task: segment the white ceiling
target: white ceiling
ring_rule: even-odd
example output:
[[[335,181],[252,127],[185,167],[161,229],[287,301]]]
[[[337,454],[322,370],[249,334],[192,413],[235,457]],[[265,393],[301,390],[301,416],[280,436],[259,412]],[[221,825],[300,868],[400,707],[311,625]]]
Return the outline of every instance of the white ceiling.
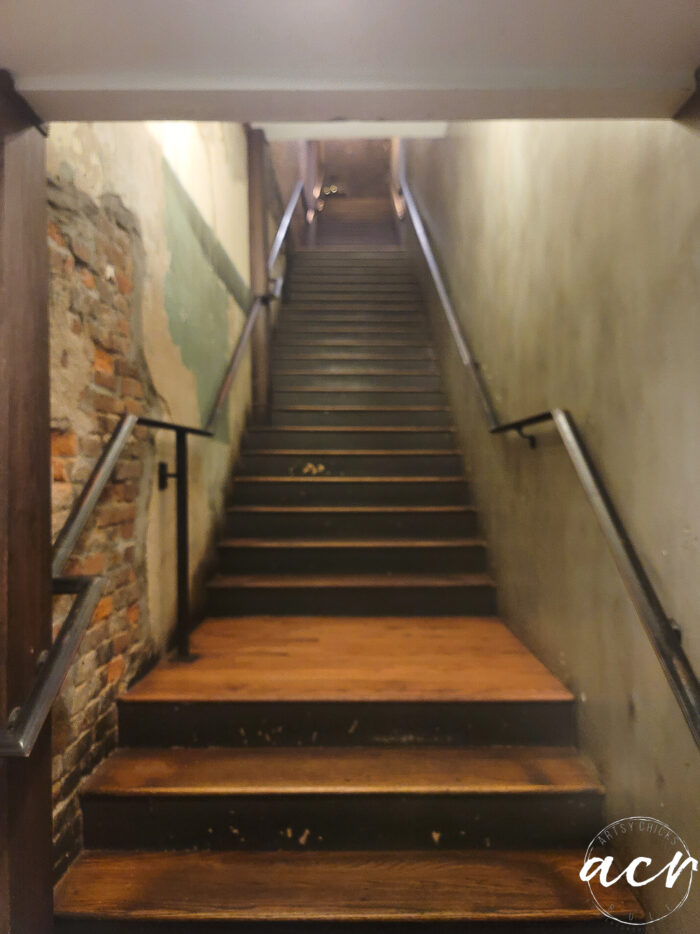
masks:
[[[14,73],[18,87],[44,119],[217,119],[271,121],[362,120],[427,120],[559,116],[670,116],[694,90],[693,70],[700,64],[700,2],[694,0],[185,0],[0,0],[0,65]]]

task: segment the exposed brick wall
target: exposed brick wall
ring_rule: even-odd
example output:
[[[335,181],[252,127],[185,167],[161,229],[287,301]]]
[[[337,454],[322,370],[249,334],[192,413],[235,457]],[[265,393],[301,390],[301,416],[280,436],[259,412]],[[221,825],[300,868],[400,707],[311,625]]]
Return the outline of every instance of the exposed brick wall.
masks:
[[[143,248],[136,218],[113,196],[104,196],[99,204],[77,189],[69,177],[49,179],[49,222],[52,413],[53,520],[55,533],[61,526],[122,412],[153,411],[154,393],[140,342],[140,285],[143,275]],[[66,680],[53,714],[53,748],[54,841],[57,873],[65,867],[81,847],[82,826],[76,791],[81,780],[115,745],[117,736],[116,697],[152,657],[147,618],[144,530],[154,467],[154,449],[147,430],[137,427],[66,570],[66,574],[103,574],[107,586]]]

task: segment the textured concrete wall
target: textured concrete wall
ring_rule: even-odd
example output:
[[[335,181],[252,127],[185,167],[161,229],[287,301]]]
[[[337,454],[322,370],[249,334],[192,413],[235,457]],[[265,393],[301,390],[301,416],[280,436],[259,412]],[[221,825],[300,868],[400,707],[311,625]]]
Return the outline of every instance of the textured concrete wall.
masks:
[[[135,411],[199,427],[205,422],[249,305],[247,154],[244,130],[236,125],[178,123],[174,124],[62,124],[51,127],[48,155],[50,206],[52,401],[54,476],[54,526],[59,528],[122,411]],[[79,781],[116,743],[116,698],[138,671],[167,647],[176,611],[175,485],[163,493],[156,488],[156,462],[165,459],[174,470],[174,437],[139,427],[75,553],[69,573],[104,573],[108,587],[63,689],[54,719],[55,844],[59,870],[80,846],[80,820],[76,792]],[[207,571],[228,480],[250,404],[250,363],[246,360],[231,391],[228,411],[222,414],[215,439],[190,438],[190,551],[193,597]]]
[[[700,139],[693,128],[669,122],[490,122],[454,125],[445,141],[414,141],[407,146],[409,179],[427,225],[463,327],[473,346],[502,421],[561,406],[573,412],[667,611],[682,625],[686,650],[700,671],[700,496],[698,492],[700,453]],[[700,756],[623,587],[594,518],[552,428],[538,429],[539,447],[533,453],[519,437],[489,437],[471,387],[440,324],[448,384],[477,501],[489,541],[504,619],[578,695],[582,743],[597,763],[607,786],[610,819],[639,813],[667,821],[700,858]],[[657,929],[689,934],[700,926],[700,884],[688,904]]]

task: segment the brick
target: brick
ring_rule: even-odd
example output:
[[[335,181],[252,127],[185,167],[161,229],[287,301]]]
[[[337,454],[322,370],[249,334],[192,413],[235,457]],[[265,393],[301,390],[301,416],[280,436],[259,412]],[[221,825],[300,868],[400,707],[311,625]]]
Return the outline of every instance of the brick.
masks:
[[[87,397],[87,402],[95,411],[100,412],[114,414],[121,414],[124,410],[124,401],[112,395],[97,391],[93,391]]]
[[[72,484],[63,482],[54,482],[52,486],[52,507],[55,512],[69,509],[73,503],[74,495]]]
[[[47,233],[49,238],[60,247],[66,248],[67,244],[59,227],[55,222],[51,221],[48,224]]]
[[[138,625],[140,618],[140,605],[136,602],[127,607],[127,619],[130,625],[134,627]]]
[[[118,681],[124,673],[125,669],[125,664],[124,657],[121,655],[112,659],[107,666],[107,675],[108,683],[112,684]]]
[[[105,566],[105,554],[92,554],[92,555],[73,557],[67,565],[67,572],[72,575],[80,575],[91,576],[103,573]]]
[[[87,288],[94,291],[96,287],[94,276],[86,266],[81,266],[79,269],[79,275],[81,280],[86,287]]]
[[[126,295],[130,294],[133,289],[133,284],[130,276],[121,270],[117,270],[116,273],[117,286],[121,294]]]
[[[53,457],[75,456],[78,452],[78,442],[77,435],[73,432],[51,431],[51,452]]]
[[[108,526],[123,523],[132,523],[136,517],[136,508],[134,504],[120,504],[102,506],[97,512],[97,525],[102,528]]]
[[[100,600],[95,608],[92,619],[94,623],[105,619],[111,615],[114,609],[112,597],[108,596],[104,596]]]
[[[119,481],[132,480],[140,479],[143,469],[142,461],[134,461],[128,462],[120,461],[115,468],[114,476],[115,480]]]
[[[72,275],[75,264],[74,259],[70,252],[57,246],[53,240],[49,240],[49,267],[51,273],[66,277]]]
[[[131,640],[130,632],[121,632],[113,638],[112,643],[114,655],[121,655],[129,647]]]
[[[124,408],[128,413],[138,415],[142,414],[142,404],[138,401],[130,398],[124,399]]]
[[[115,392],[117,387],[117,378],[113,375],[108,374],[97,371],[94,374],[93,378],[96,385],[111,392]]]
[[[66,483],[69,479],[66,462],[61,458],[52,457],[52,480]]]
[[[102,373],[110,375],[114,375],[114,359],[111,354],[99,347],[95,347],[93,365],[95,370]]]
[[[131,396],[138,399],[143,398],[143,387],[141,382],[132,378],[124,377],[122,380],[122,390],[124,395]]]
[[[88,679],[92,678],[97,666],[97,656],[95,650],[80,655],[74,664],[75,674],[75,681],[76,687],[70,700],[70,712],[74,713],[79,710],[87,703],[91,692],[91,686],[88,682]]]

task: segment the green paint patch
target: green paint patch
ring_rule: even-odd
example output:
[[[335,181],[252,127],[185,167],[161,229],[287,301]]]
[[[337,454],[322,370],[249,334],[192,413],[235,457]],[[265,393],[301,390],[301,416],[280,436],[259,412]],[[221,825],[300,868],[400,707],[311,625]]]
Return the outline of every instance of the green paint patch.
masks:
[[[231,354],[228,313],[232,291],[222,279],[217,268],[221,263],[223,248],[199,214],[168,165],[164,162],[165,224],[167,242],[171,257],[164,287],[164,298],[169,328],[173,341],[180,349],[184,365],[194,374],[201,425],[206,422]],[[220,437],[228,436],[228,418],[221,416],[219,430]],[[234,298],[245,306],[246,296],[243,292]]]

